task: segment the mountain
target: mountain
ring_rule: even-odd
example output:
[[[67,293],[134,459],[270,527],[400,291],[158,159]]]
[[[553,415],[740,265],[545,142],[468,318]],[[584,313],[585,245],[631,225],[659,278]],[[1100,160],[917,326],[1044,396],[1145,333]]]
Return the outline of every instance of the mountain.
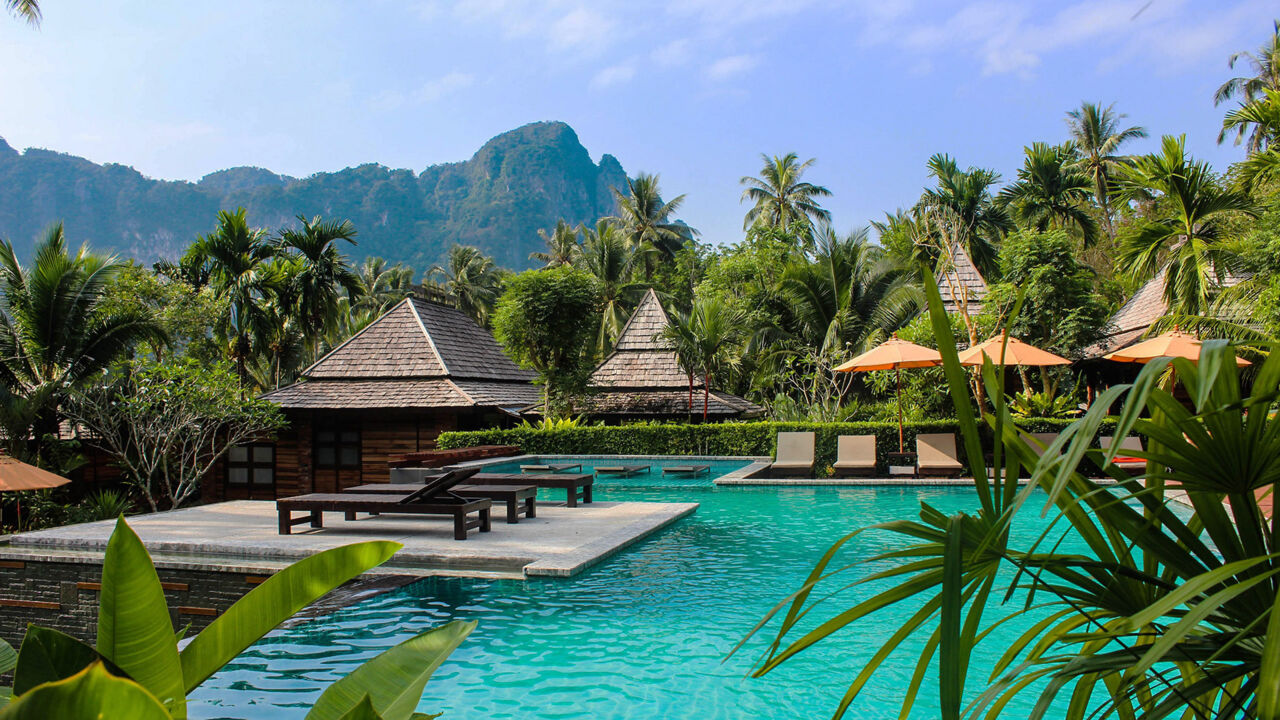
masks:
[[[536,232],[564,218],[572,223],[591,222],[616,210],[611,187],[625,187],[627,177],[619,161],[606,153],[596,165],[571,127],[559,121],[528,124],[490,139],[470,160],[431,166],[419,173],[372,163],[297,179],[257,167],[236,167],[210,173],[196,183],[150,179],[128,166],[94,163],[79,157],[37,148],[18,153],[0,138],[0,236],[13,242],[22,256],[28,256],[35,239],[51,222],[62,221],[72,243],[89,242],[97,251],[111,251],[147,262],[178,256],[197,235],[212,230],[217,210],[246,206],[253,225],[272,228],[293,224],[298,214],[350,219],[358,228],[358,246],[347,251],[355,260],[372,254],[425,269],[442,258],[454,242],[477,246],[503,266],[515,269],[529,267],[528,253],[544,248]]]

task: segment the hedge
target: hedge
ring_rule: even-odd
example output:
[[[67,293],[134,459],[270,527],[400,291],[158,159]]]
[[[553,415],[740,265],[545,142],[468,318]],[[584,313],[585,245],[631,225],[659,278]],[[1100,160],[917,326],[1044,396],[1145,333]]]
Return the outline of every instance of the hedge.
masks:
[[[449,432],[442,433],[437,440],[438,448],[449,449],[480,445],[517,445],[527,454],[604,455],[697,455],[770,456],[774,454],[777,433],[785,431],[814,431],[816,438],[816,458],[819,475],[827,475],[836,458],[836,438],[840,435],[874,434],[877,438],[877,452],[881,459],[898,450],[898,427],[896,423],[874,422],[831,423],[766,421],[746,423],[688,424],[642,423],[611,426],[588,426],[559,430],[520,428]],[[923,433],[959,432],[959,425],[953,421],[908,422],[904,429],[905,450],[912,451],[916,434]],[[1018,423],[1026,432],[1058,432],[1073,421],[1052,419],[1028,419]],[[984,436],[989,438],[990,432],[984,425]],[[957,441],[958,447],[963,454],[963,444]]]

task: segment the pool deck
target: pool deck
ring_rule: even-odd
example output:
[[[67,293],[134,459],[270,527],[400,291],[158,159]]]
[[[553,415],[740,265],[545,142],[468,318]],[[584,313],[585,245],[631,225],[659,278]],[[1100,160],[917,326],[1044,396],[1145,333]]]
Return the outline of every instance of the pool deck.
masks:
[[[341,513],[326,513],[323,530],[301,526],[290,535],[279,535],[274,501],[234,501],[127,518],[129,523],[153,555],[158,567],[267,572],[327,548],[367,540],[393,540],[405,547],[378,571],[404,575],[480,575],[504,577],[545,576],[570,577],[698,509],[697,503],[597,502],[572,508],[550,504],[538,506],[538,517],[507,525],[502,509],[495,511],[491,533],[472,532],[464,542],[452,539],[452,519],[386,515],[343,521]],[[115,521],[101,521],[12,535],[0,542],[0,560],[37,559],[100,562]]]

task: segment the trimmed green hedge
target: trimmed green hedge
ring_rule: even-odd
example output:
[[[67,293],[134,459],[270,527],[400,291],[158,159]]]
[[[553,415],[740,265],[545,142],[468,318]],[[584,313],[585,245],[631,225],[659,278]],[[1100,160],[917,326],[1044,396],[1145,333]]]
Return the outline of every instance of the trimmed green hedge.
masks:
[[[517,445],[527,454],[691,455],[773,456],[778,432],[786,431],[814,431],[816,436],[816,460],[819,475],[827,475],[836,458],[836,438],[840,435],[874,434],[877,438],[877,451],[880,458],[898,449],[898,427],[896,423],[870,422],[833,423],[797,422],[755,422],[751,423],[687,424],[642,423],[612,426],[586,426],[562,430],[545,430],[521,428],[441,433],[437,441],[441,450],[480,445]],[[914,437],[919,433],[959,432],[954,421],[907,422],[904,434],[906,451],[914,451]],[[1032,419],[1020,422],[1020,427],[1029,432],[1058,432],[1072,420]]]

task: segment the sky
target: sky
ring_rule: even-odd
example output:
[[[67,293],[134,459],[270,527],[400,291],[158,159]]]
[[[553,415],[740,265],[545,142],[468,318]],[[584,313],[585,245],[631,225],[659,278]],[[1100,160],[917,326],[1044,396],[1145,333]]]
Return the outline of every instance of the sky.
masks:
[[[1212,93],[1229,76],[1228,56],[1262,45],[1280,8],[1261,0],[1137,0],[930,2],[907,0],[664,0],[638,3],[613,0],[222,1],[43,0],[44,21],[38,29],[0,17],[0,133],[14,148],[41,147],[132,166],[154,178],[194,180],[219,168],[252,164],[297,177],[369,162],[419,171],[432,164],[466,159],[490,137],[529,122],[558,119],[571,124],[594,159],[609,152],[629,171],[659,173],[664,196],[687,195],[680,215],[712,243],[734,242],[742,236],[741,176],[759,174],[762,153],[818,158],[806,177],[834,193],[825,203],[842,232],[914,203],[928,180],[924,164],[933,153],[948,152],[963,166],[989,167],[1011,180],[1029,143],[1066,139],[1065,113],[1085,100],[1111,104],[1152,136],[1129,147],[1131,153],[1155,149],[1161,134],[1187,134],[1190,152],[1221,170],[1242,157],[1241,148],[1216,143],[1224,110],[1213,106]]]

